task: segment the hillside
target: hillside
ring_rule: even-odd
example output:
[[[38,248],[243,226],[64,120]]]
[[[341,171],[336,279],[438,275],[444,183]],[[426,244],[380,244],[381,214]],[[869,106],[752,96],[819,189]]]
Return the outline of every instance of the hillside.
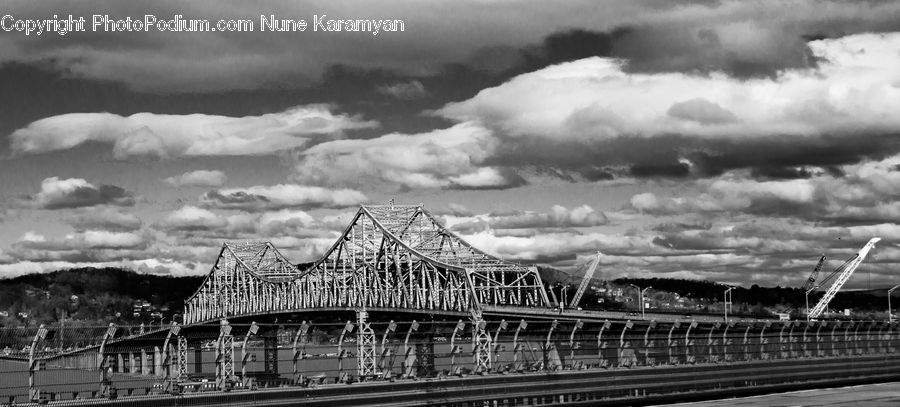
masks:
[[[0,280],[0,325],[7,326],[58,322],[61,318],[86,323],[104,324],[109,322],[132,323],[170,321],[175,314],[179,314],[183,307],[183,300],[192,294],[202,281],[203,277],[175,277],[141,274],[129,270],[116,268],[78,268],[43,274],[35,274]]]

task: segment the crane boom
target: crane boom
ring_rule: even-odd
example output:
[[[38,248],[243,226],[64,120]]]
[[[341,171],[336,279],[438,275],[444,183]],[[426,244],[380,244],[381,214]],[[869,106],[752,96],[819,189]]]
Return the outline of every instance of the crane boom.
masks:
[[[870,251],[880,239],[879,237],[873,237],[859,252],[852,257],[842,266],[843,270],[834,283],[816,305],[809,313],[809,318],[818,318],[825,310],[827,306],[837,293],[851,276],[854,271],[862,262]]]
[[[585,272],[584,276],[581,282],[569,305],[569,308],[576,308],[592,279],[599,264],[602,253],[598,251],[597,255],[593,261]]]
[[[804,290],[808,292],[813,289],[817,287],[815,283],[818,277],[818,275],[822,268],[827,257],[823,254],[812,272],[809,277],[804,288]]]

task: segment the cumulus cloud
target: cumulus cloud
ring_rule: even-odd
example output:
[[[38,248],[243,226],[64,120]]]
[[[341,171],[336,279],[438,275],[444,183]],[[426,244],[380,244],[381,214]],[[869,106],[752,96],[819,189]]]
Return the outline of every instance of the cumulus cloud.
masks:
[[[337,208],[355,206],[367,201],[368,199],[363,193],[350,189],[330,189],[321,187],[291,184],[279,184],[270,186],[254,186],[243,188],[220,189],[207,192],[200,197],[201,202],[205,207],[224,209],[238,209],[248,211],[257,211],[290,208]]]
[[[484,164],[496,148],[498,142],[488,130],[470,123],[462,123],[450,128],[412,135],[393,133],[372,139],[338,140],[319,144],[299,153],[294,170],[296,178],[303,182],[331,185],[369,185],[373,183],[409,188],[502,188],[517,185],[522,180],[500,168]]]
[[[819,173],[803,179],[762,181],[745,178],[746,174],[738,172],[725,174],[721,177],[686,184],[699,189],[699,193],[664,196],[651,192],[635,194],[630,200],[630,207],[647,214],[664,215],[718,213],[740,213],[773,216],[785,216],[840,223],[880,222],[896,220],[900,210],[897,200],[900,195],[900,170],[896,167],[900,161],[899,155],[875,161],[871,160],[859,164],[840,167],[840,176],[828,173]]]
[[[547,212],[519,211],[508,213],[491,214],[465,217],[445,217],[448,225],[452,229],[460,233],[467,233],[495,229],[521,229],[544,228],[573,228],[597,226],[605,224],[609,221],[604,214],[587,205],[583,205],[570,210],[560,205],[555,205]]]
[[[200,230],[209,230],[223,227],[228,224],[223,218],[211,211],[201,208],[195,206],[187,205],[167,215],[159,224],[164,228],[170,230],[179,230],[183,231]]]
[[[123,253],[146,248],[148,243],[146,239],[141,235],[129,232],[116,232],[101,230],[87,230],[66,235],[60,239],[48,239],[44,236],[30,231],[25,233],[11,247],[9,255],[19,261],[36,261],[40,262],[53,261],[100,261],[121,258]]]
[[[165,158],[188,156],[265,155],[306,145],[313,138],[333,138],[341,136],[344,131],[375,127],[377,123],[346,114],[333,114],[331,106],[318,104],[294,107],[282,112],[265,114],[257,116],[233,117],[202,114],[177,115],[146,113],[137,113],[130,116],[124,116],[108,113],[71,113],[41,119],[13,132],[11,138],[13,151],[17,153],[40,153],[71,148],[92,141],[112,144],[115,157],[123,159],[134,156],[151,156]]]
[[[190,205],[186,205],[168,214],[156,225],[159,229],[169,232],[175,232],[184,236],[203,237],[215,240],[237,240],[258,239],[267,240],[292,236],[298,238],[333,236],[335,229],[329,219],[316,220],[305,211],[290,209],[253,213],[225,214]],[[347,226],[345,220],[339,229]]]
[[[388,85],[380,85],[376,87],[376,91],[382,94],[393,97],[397,99],[406,101],[420,99],[428,95],[428,93],[422,83],[417,80],[411,80],[413,81],[396,83]]]
[[[134,197],[122,188],[114,185],[104,185],[96,186],[83,179],[77,178],[61,179],[57,177],[50,177],[43,180],[41,184],[41,191],[29,199],[30,203],[37,207],[45,209],[59,209],[87,207],[102,205],[132,206],[135,202]]]
[[[164,182],[175,187],[186,186],[213,187],[217,187],[221,186],[226,182],[227,178],[222,171],[214,170],[195,170],[176,176],[165,178]]]
[[[471,99],[447,105],[438,111],[441,116],[460,121],[478,121],[511,137],[551,137],[557,139],[603,140],[625,135],[648,137],[676,133],[708,138],[742,138],[778,135],[799,137],[842,132],[874,131],[889,132],[900,130],[900,117],[892,113],[900,108],[900,90],[895,86],[900,79],[900,33],[884,34],[860,34],[841,38],[810,41],[811,53],[822,61],[816,70],[784,70],[775,78],[740,80],[721,74],[701,76],[678,73],[641,74],[625,72],[625,61],[596,57],[558,65],[521,75],[500,86],[484,90]]]

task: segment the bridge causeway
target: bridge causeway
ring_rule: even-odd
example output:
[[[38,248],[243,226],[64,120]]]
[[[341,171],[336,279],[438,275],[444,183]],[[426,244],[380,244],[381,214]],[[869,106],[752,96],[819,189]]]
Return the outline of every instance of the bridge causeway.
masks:
[[[334,244],[313,264],[299,268],[268,242],[225,243],[204,282],[185,303],[183,323],[156,328],[115,326],[76,329],[51,326],[0,329],[0,346],[9,349],[0,359],[0,404],[68,400],[75,404],[103,401],[112,405],[165,405],[187,397],[195,405],[256,403],[270,405],[304,403],[359,405],[369,404],[522,405],[562,403],[611,404],[625,400],[660,401],[799,386],[900,379],[898,324],[885,321],[784,321],[649,314],[642,320],[624,314],[554,309],[535,267],[505,261],[474,248],[446,228],[420,205],[362,206]]]

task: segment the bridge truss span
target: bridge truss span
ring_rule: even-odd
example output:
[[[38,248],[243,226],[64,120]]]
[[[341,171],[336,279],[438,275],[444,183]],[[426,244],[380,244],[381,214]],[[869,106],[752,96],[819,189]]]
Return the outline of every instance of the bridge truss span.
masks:
[[[335,244],[316,262],[302,270],[289,262],[269,243],[225,244],[212,270],[200,288],[185,304],[184,323],[191,324],[223,318],[272,312],[291,312],[326,308],[367,309],[394,309],[420,312],[439,311],[470,312],[489,306],[506,306],[548,308],[550,303],[536,268],[505,261],[478,250],[448,230],[420,205],[380,205],[361,207]]]

